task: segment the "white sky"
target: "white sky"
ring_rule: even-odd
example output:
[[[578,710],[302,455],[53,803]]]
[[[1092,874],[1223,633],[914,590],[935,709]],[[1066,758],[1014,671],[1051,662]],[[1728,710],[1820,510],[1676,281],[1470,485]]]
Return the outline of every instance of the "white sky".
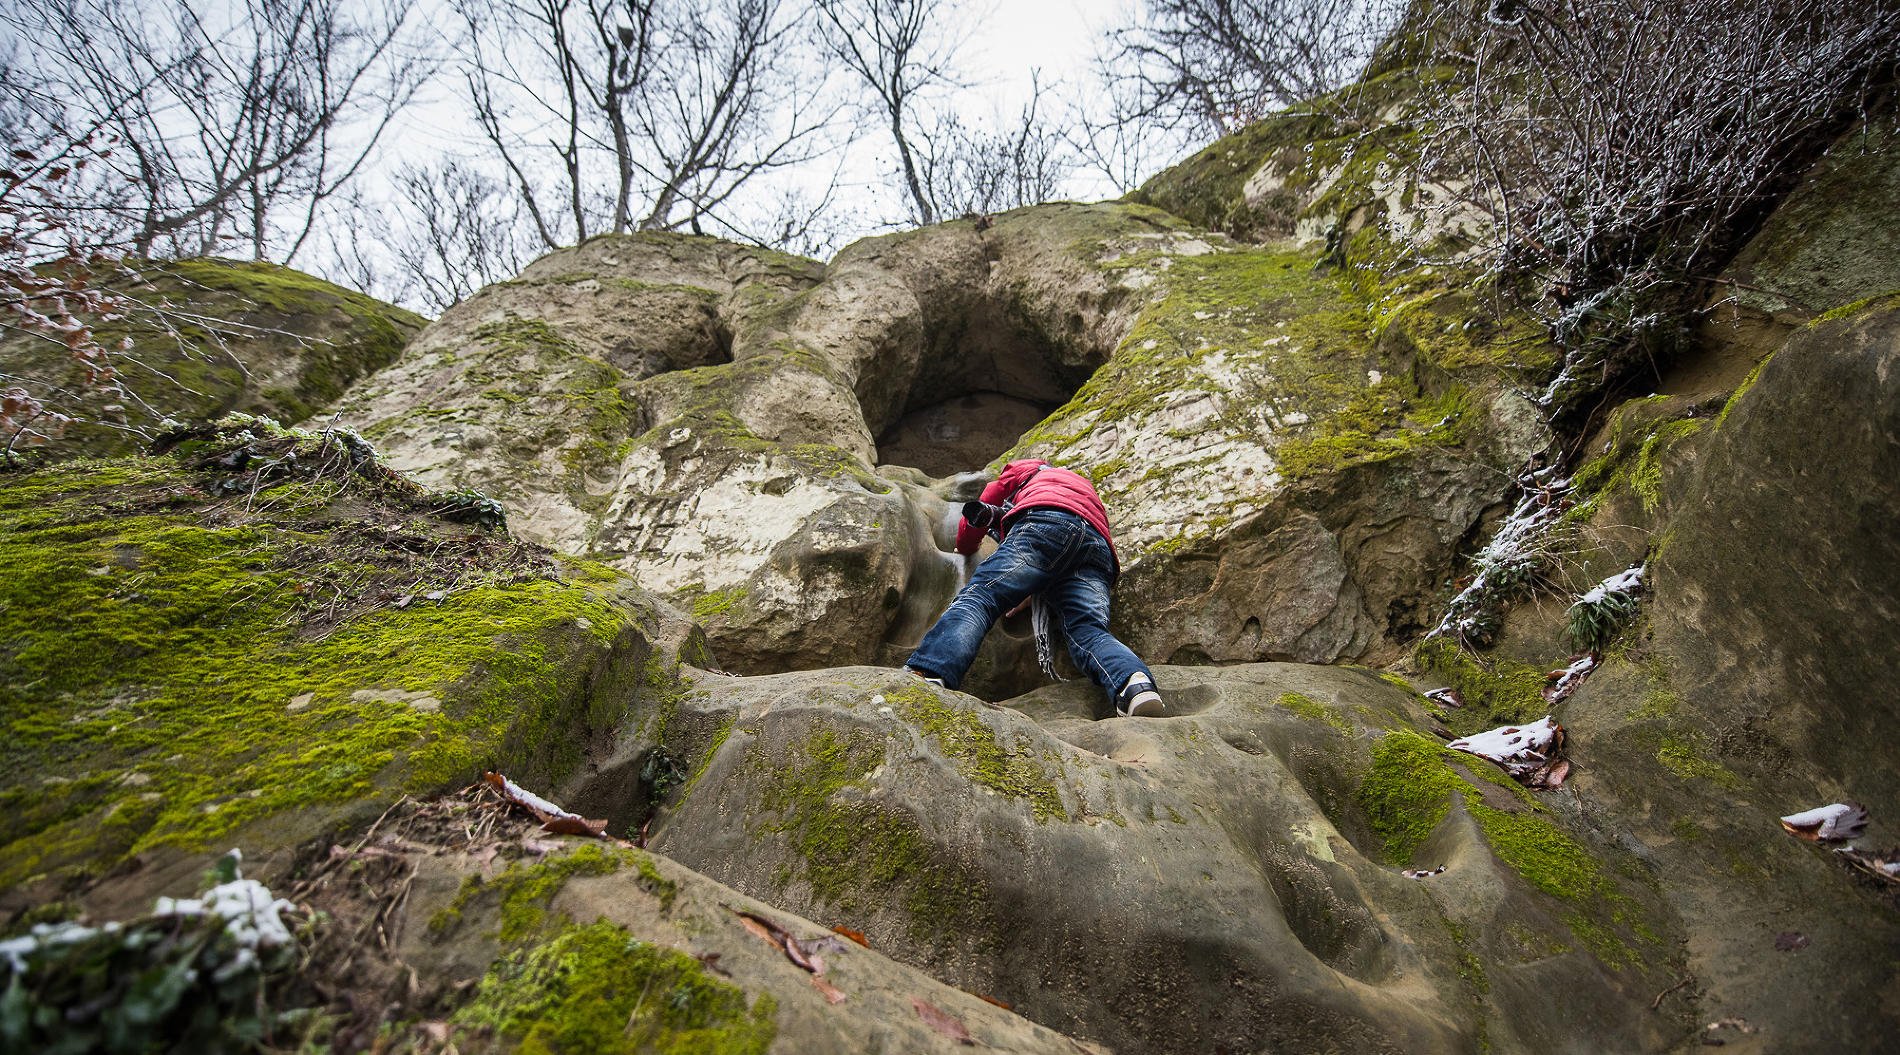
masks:
[[[1105,28],[1128,15],[1133,0],[967,0],[949,5],[950,23],[963,23],[964,42],[957,56],[969,85],[945,103],[971,120],[1013,119],[1030,96],[1032,71],[1037,71],[1046,92],[1065,84],[1083,87],[1092,83],[1092,63]],[[422,102],[402,115],[386,143],[384,164],[393,168],[400,161],[423,163],[451,156],[478,163],[491,156],[467,112],[460,76],[450,66],[425,90]],[[873,127],[853,148],[845,165],[846,188],[839,198],[845,225],[835,246],[891,228],[886,222],[905,211],[897,189],[879,178],[878,170],[892,155],[887,134]],[[452,44],[459,30],[459,18],[446,10],[445,0],[428,0],[422,25],[443,44]],[[1121,192],[1104,178],[1077,172],[1064,189],[1065,196],[1087,201],[1115,197]],[[1061,120],[1063,102],[1045,95],[1045,116]],[[820,184],[830,176],[830,164],[813,164],[808,177]],[[365,190],[375,195],[376,173],[366,173]],[[440,13],[432,16],[426,9],[440,5]]]

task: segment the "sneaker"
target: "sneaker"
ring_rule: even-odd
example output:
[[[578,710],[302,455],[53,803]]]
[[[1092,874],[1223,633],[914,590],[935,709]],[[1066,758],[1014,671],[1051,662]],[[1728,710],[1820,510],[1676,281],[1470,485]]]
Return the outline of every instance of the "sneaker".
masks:
[[[905,667],[905,670],[909,673],[932,685],[941,688],[947,687],[943,679],[928,675],[914,668]]]
[[[1162,717],[1167,712],[1162,698],[1149,678],[1138,671],[1130,677],[1118,696],[1117,714],[1126,717]]]

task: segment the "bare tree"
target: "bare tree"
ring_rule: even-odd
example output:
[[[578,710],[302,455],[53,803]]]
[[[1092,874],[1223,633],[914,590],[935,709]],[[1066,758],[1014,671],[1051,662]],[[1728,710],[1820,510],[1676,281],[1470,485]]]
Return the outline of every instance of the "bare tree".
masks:
[[[387,203],[353,202],[348,210],[355,216],[372,219],[367,231],[333,225],[328,238],[328,270],[359,287],[434,316],[485,286],[517,275],[539,245],[528,224],[518,195],[502,178],[474,164],[449,157],[431,165],[402,164],[389,177],[393,200]]]
[[[804,13],[779,0],[519,0],[498,6],[469,1],[459,6],[469,30],[471,60],[464,71],[474,114],[541,244],[552,249],[604,231],[716,228],[742,234],[747,225],[733,214],[736,196],[762,178],[829,153],[838,104],[828,101],[829,86],[794,61]]]
[[[158,5],[131,0],[49,0],[8,7],[1,16],[31,65],[18,74],[27,94],[24,119],[48,138],[108,138],[114,147],[71,198],[107,247],[140,255],[199,255],[242,246],[251,256],[289,261],[307,242],[323,204],[355,178],[392,118],[408,101],[426,73],[426,63],[400,50],[409,8],[400,0],[361,17],[347,12],[342,0],[236,0],[232,3],[180,0]]]
[[[940,0],[814,0],[821,38],[829,53],[873,93],[866,105],[887,127],[898,156],[899,177],[910,202],[912,221],[920,225],[934,223],[941,214],[931,195],[920,154],[920,121],[924,105],[935,92],[958,85],[954,62],[961,40],[949,35],[942,23],[949,7]]]
[[[1119,125],[1171,128],[1185,125],[1201,136],[1231,133],[1277,110],[1328,92],[1357,77],[1402,11],[1400,0],[1144,0],[1134,24],[1110,32],[1107,52],[1097,65],[1116,105],[1113,120]]]
[[[1900,18],[1860,0],[1767,0],[1742,12],[1725,0],[1492,0],[1482,21],[1445,12],[1427,26],[1434,62],[1454,65],[1462,74],[1435,82],[1419,117],[1431,132],[1418,169],[1454,191],[1452,207],[1478,210],[1493,220],[1478,253],[1506,276],[1520,279],[1566,349],[1566,367],[1546,397],[1556,403],[1611,382],[1665,354],[1702,280],[1717,272],[1750,222],[1851,118],[1873,82],[1890,76],[1900,48]]]
[[[1032,74],[1031,95],[1014,120],[996,131],[967,127],[957,113],[945,115],[931,132],[919,140],[919,177],[927,201],[938,217],[996,212],[1052,200],[1076,162],[1066,134],[1042,114],[1049,104],[1038,74]]]

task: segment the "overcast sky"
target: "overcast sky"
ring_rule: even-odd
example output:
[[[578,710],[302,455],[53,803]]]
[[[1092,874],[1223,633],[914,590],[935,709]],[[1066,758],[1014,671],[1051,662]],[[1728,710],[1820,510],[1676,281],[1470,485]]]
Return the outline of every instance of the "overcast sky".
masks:
[[[1094,80],[1093,62],[1105,30],[1132,11],[1132,0],[977,0],[949,5],[965,42],[957,56],[969,86],[944,98],[941,104],[971,123],[1012,120],[1031,95],[1033,70],[1045,90],[1045,114],[1060,121],[1066,101],[1054,97],[1063,91],[1086,92]],[[388,142],[383,164],[391,166],[402,160],[423,163],[448,155],[480,163],[492,156],[468,113],[459,77],[447,68],[424,93],[425,102],[408,110]],[[841,226],[832,244],[833,250],[864,236],[891,230],[907,204],[897,186],[885,178],[892,152],[888,136],[873,127],[849,150],[838,206]],[[1117,197],[1122,191],[1100,175],[1077,170],[1070,178],[1062,196],[1079,201]],[[443,46],[455,42],[460,20],[447,10],[422,22]],[[813,164],[802,176],[818,184],[830,178],[830,166]],[[373,194],[376,176],[370,173],[364,188]]]

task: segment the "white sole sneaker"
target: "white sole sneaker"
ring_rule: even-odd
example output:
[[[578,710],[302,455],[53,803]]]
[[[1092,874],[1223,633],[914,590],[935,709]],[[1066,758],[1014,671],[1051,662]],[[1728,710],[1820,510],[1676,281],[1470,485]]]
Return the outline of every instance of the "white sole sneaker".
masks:
[[[1144,690],[1136,694],[1128,703],[1126,709],[1120,712],[1121,716],[1130,717],[1161,717],[1166,715],[1166,709],[1160,694],[1151,690]]]

